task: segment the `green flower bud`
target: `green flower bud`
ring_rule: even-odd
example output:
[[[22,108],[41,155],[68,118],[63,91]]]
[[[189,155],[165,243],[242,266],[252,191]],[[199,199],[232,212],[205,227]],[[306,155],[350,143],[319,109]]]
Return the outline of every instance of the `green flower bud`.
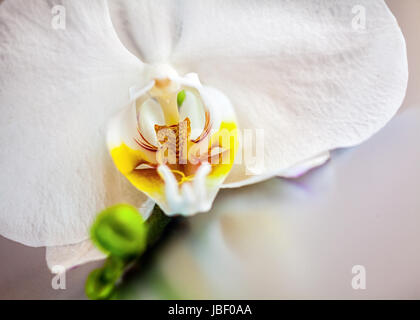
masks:
[[[93,241],[101,250],[110,255],[124,259],[140,255],[146,247],[147,232],[147,228],[144,223],[143,219],[136,208],[132,206],[124,204],[119,204],[106,209],[99,214],[91,228],[91,237]]]

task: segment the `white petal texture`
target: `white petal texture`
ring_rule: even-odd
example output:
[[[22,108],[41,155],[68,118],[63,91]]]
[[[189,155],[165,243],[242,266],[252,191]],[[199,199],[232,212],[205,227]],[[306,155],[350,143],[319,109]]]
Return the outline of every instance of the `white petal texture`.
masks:
[[[407,85],[407,64],[405,42],[396,20],[382,0],[304,0],[288,1],[284,0],[208,1],[133,1],[111,1],[111,14],[118,33],[129,48],[147,62],[171,64],[179,73],[196,72],[204,85],[210,85],[224,92],[235,106],[240,129],[264,129],[264,169],[260,176],[251,176],[246,173],[245,166],[235,165],[226,182],[237,186],[265,179],[306,160],[335,148],[352,146],[362,142],[374,134],[387,123],[401,105]]]
[[[0,217],[0,234],[30,246],[53,246],[77,243],[88,238],[88,229],[96,213],[109,205],[124,201],[139,205],[147,198],[132,187],[116,171],[106,150],[105,135],[105,123],[115,111],[129,101],[129,88],[134,85],[144,85],[143,64],[123,47],[112,26],[106,2],[99,0],[82,0],[60,1],[65,8],[66,22],[65,29],[54,29],[51,23],[56,11],[51,11],[57,1],[40,1],[5,0],[0,6]]]
[[[53,273],[55,269],[68,270],[79,265],[86,263],[103,259],[107,256],[97,249],[94,245],[90,240],[85,240],[79,243],[61,246],[51,247],[46,247],[46,261],[49,268]]]

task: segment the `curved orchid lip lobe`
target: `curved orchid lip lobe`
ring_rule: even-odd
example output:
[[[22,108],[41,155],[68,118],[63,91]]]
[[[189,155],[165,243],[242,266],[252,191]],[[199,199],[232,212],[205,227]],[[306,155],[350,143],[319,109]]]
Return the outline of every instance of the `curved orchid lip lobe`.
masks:
[[[121,172],[134,186],[157,202],[167,215],[178,214],[189,215],[199,212],[208,211],[220,186],[232,167],[238,145],[238,137],[236,120],[229,102],[218,90],[203,87],[195,75],[184,78],[162,78],[154,79],[149,87],[141,90],[141,94],[133,99],[132,103],[118,114],[111,122],[108,137],[108,144],[110,152],[116,166]]]

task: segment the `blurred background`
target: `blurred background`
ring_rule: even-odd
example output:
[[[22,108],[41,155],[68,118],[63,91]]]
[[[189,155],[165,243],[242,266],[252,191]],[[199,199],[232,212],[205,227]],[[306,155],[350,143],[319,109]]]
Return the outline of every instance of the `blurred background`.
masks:
[[[238,298],[318,298],[362,298],[420,298],[420,65],[420,44],[418,40],[420,0],[386,0],[402,28],[407,43],[410,77],[406,99],[399,113],[381,132],[359,147],[335,151],[329,163],[297,180],[274,179],[260,184],[235,190],[223,190],[218,196],[211,214],[202,214],[189,219],[176,222],[159,247],[138,267],[127,275],[116,295],[121,298]],[[51,284],[52,277],[45,263],[45,249],[27,247],[0,237],[0,299],[85,299],[84,282],[89,272],[103,262],[88,263],[67,273],[65,290],[53,290]],[[366,290],[354,290],[351,285],[354,265],[363,265],[366,271]]]

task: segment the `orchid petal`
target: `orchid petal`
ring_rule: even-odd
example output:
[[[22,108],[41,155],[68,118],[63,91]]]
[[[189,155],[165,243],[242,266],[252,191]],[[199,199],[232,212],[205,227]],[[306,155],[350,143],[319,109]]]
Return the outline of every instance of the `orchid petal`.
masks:
[[[297,164],[288,169],[284,170],[278,175],[285,178],[297,178],[303,175],[312,169],[321,166],[327,162],[330,158],[330,152],[324,152],[317,156],[310,159]]]
[[[46,248],[46,259],[48,267],[52,272],[57,265],[62,270],[67,270],[89,262],[105,259],[107,255],[97,249],[90,239],[77,243],[68,245],[49,247]],[[139,211],[145,221],[151,214],[155,205],[155,203],[149,198],[141,204]]]
[[[309,159],[301,162],[293,166],[278,173],[277,174],[278,177],[285,178],[293,179],[298,178],[313,169],[321,166],[325,164],[330,158],[330,152],[324,152],[319,155]],[[272,177],[272,173],[268,173],[264,175],[256,175],[251,177],[247,179],[247,184],[259,183]],[[235,183],[225,183],[222,188],[236,188],[240,187],[244,185],[243,180]]]
[[[264,168],[257,179],[248,173],[245,161],[240,165],[235,165],[225,182],[228,187],[234,184],[238,186],[277,175],[285,170],[335,148],[354,146],[368,139],[386,124],[396,112],[404,98],[408,77],[405,41],[396,21],[383,0],[329,0],[323,1],[301,0],[292,1],[280,0],[271,1],[251,0],[238,2],[234,1],[176,1],[177,6],[155,1],[124,1],[124,8],[119,8],[119,13],[127,11],[126,20],[114,13],[118,33],[129,32],[134,35],[138,29],[149,34],[142,43],[135,37],[130,38],[146,60],[170,63],[180,72],[197,72],[203,84],[215,87],[223,91],[235,106],[240,129],[264,129]],[[244,152],[252,146],[244,145]]]
[[[111,22],[106,1],[98,0],[83,0],[59,1],[66,13],[65,29],[53,29],[52,22],[56,1],[38,1],[6,0],[0,4],[0,109],[0,234],[10,239],[32,246],[55,246],[79,243],[88,238],[88,229],[97,212],[114,203],[126,201],[138,206],[147,199],[128,184],[113,168],[112,162],[106,150],[104,127],[109,116],[129,101],[129,88],[134,85],[144,86],[144,64],[124,48],[116,35]]]
[[[181,18],[180,14],[183,7],[183,2],[170,0],[149,1],[126,0],[122,1],[109,1],[110,12],[113,24],[119,37],[126,47],[143,61],[147,63],[166,63],[172,53],[173,47],[176,43],[182,27]]]
[[[51,247],[46,247],[46,259],[48,267],[51,271],[58,267],[62,269],[67,270],[89,262],[105,259],[106,255],[97,249],[94,245],[91,240],[85,240],[79,243],[61,246]]]

